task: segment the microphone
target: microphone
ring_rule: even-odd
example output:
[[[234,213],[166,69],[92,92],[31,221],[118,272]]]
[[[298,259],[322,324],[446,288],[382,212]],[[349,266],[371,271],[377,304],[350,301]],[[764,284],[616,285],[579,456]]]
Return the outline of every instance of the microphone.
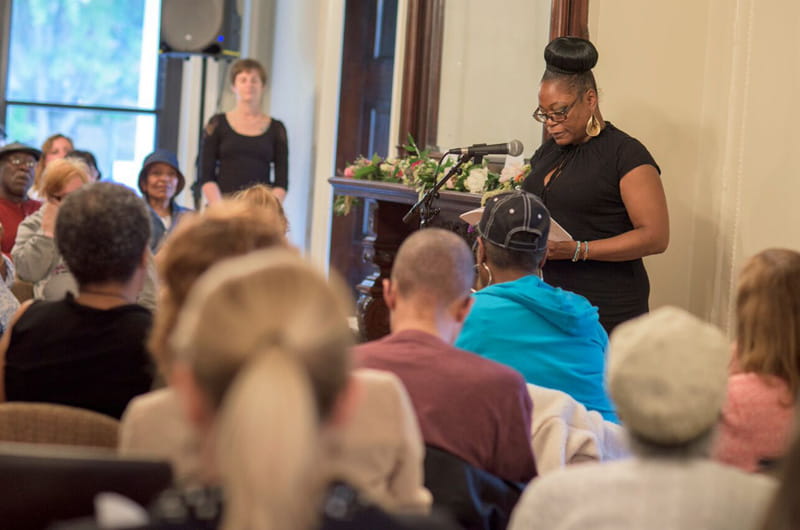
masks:
[[[493,144],[489,145],[485,144],[475,144],[471,146],[463,148],[454,148],[449,150],[447,154],[457,154],[471,156],[483,156],[495,154],[504,155],[518,156],[522,153],[524,149],[523,145],[520,141],[515,139],[508,143]]]

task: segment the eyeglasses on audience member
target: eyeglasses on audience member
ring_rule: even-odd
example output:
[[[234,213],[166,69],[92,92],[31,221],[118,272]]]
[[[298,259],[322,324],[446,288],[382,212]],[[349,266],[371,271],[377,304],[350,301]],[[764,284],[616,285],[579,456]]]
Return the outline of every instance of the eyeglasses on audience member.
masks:
[[[5,160],[7,161],[5,162],[13,166],[22,167],[27,169],[31,169],[35,167],[38,161],[34,160],[29,160],[17,158],[10,158]]]

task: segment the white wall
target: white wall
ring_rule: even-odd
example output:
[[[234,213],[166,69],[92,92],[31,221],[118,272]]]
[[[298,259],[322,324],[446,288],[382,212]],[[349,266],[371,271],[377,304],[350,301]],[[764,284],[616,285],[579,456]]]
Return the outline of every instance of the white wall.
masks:
[[[797,149],[800,145],[799,110],[793,102],[800,72],[800,3],[790,0],[674,0],[670,2],[641,2],[634,0],[590,3],[590,33],[601,54],[596,70],[604,116],[645,143],[660,164],[670,210],[672,238],[667,253],[647,260],[652,286],[651,305],[676,304],[729,329],[736,274],[745,258],[769,246],[800,248],[800,210],[794,207],[795,198],[800,196]]]
[[[263,104],[264,111],[285,123],[289,140],[289,193],[284,204],[290,227],[289,239],[302,250],[309,250],[313,197],[316,178],[316,144],[319,86],[322,81],[321,50],[325,48],[320,28],[323,24],[327,6],[337,2],[319,2],[315,0],[247,0],[240,3],[243,16],[243,30],[242,57],[251,57],[261,62],[267,71],[268,81]],[[198,133],[203,124],[199,123],[200,74],[202,57],[193,57],[184,63],[184,82],[178,155],[183,167],[193,167],[198,148],[197,143]],[[230,63],[208,60],[205,97],[205,121],[214,113],[230,110],[235,103],[227,73]],[[188,193],[184,192],[183,203],[190,204]]]
[[[657,3],[634,0],[596,1],[590,2],[590,33],[601,54],[596,71],[604,116],[645,143],[661,166],[670,209],[672,239],[667,253],[647,259],[652,285],[651,306],[675,304],[722,325],[728,326],[735,276],[745,258],[768,246],[800,247],[800,211],[793,205],[800,192],[797,157],[792,156],[800,142],[800,113],[792,98],[798,92],[800,4],[791,0],[677,0]],[[313,261],[327,266],[331,194],[327,179],[333,173],[344,1],[277,0],[275,12],[276,31],[271,106],[273,115],[286,121],[290,136],[292,188],[287,206],[293,220],[293,240],[306,247]],[[444,91],[463,106],[455,110],[444,101],[440,113],[440,147],[521,138],[529,155],[538,141],[540,129],[528,115],[535,104],[549,2],[538,0],[528,16],[506,14],[525,7],[525,1],[509,0],[500,22],[486,15],[455,25],[456,29],[475,24],[491,29],[451,34],[453,4],[473,3],[476,10],[489,8],[474,0],[448,3]],[[540,43],[520,44],[516,38],[529,39],[537,30],[535,20],[542,20]],[[479,122],[475,109],[490,111],[493,119]],[[501,65],[518,73],[500,74]],[[405,8],[401,6],[398,24],[403,24]],[[457,9],[453,17],[471,17]],[[477,96],[478,104],[466,101]]]
[[[305,249],[308,243],[309,217],[309,206],[312,201],[314,180],[314,136],[317,72],[317,60],[320,17],[318,2],[314,0],[276,0],[275,5],[274,33],[271,76],[271,115],[285,123],[289,142],[289,192],[284,206],[290,223],[290,240],[299,247]]]
[[[438,131],[438,146],[443,149],[481,143],[499,143],[519,139],[525,147],[525,155],[530,156],[541,143],[541,126],[532,119],[531,115],[537,104],[538,83],[544,68],[543,50],[549,39],[550,0],[504,0],[501,4],[482,0],[459,0],[446,2]]]
[[[311,227],[308,250],[309,257],[319,266],[327,269],[329,260],[330,226],[332,207],[332,191],[327,179],[335,174],[335,150],[337,138],[340,77],[343,42],[345,0],[329,0],[321,3],[319,10],[319,27],[320,39],[318,43],[316,70],[318,74],[316,88],[316,103],[314,108],[315,122],[315,133],[312,153],[314,160],[313,179],[314,185],[311,206]]]

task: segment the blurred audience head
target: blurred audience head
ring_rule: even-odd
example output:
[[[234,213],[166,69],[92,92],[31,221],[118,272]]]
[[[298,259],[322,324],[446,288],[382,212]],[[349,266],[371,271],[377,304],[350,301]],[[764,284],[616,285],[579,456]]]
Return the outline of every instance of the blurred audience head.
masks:
[[[397,294],[404,299],[419,298],[425,303],[445,307],[470,295],[474,274],[473,260],[469,248],[462,238],[452,232],[438,228],[432,228],[414,232],[400,246],[392,268],[391,279]]]
[[[74,276],[80,288],[90,284],[118,283],[125,284],[131,281],[138,269],[144,270],[146,253],[150,236],[150,218],[143,202],[133,191],[122,185],[101,182],[80,188],[65,197],[59,209],[56,221],[55,237],[58,249],[70,271]]]
[[[288,232],[288,221],[281,203],[278,199],[272,192],[270,187],[263,184],[257,184],[242,190],[238,191],[231,196],[236,200],[241,200],[253,205],[253,206],[260,207],[275,211],[281,220],[284,226],[284,232]]]
[[[241,201],[224,200],[207,208],[203,213],[187,216],[177,227],[158,255],[158,264],[161,287],[159,302],[149,343],[149,347],[164,375],[169,375],[172,362],[172,355],[166,339],[174,326],[177,315],[196,280],[213,265],[224,259],[275,246],[282,247],[288,246],[285,237],[281,220],[275,211],[256,207]]]
[[[34,190],[41,193],[41,181],[43,173],[49,163],[55,160],[66,157],[68,153],[74,150],[74,146],[72,140],[63,134],[57,133],[47,138],[41,147],[42,155],[36,168],[34,182]]]
[[[639,452],[670,452],[698,456],[693,453],[707,454],[712,432],[720,414],[726,392],[729,356],[728,341],[719,329],[698,319],[684,310],[673,307],[664,307],[619,325],[612,333],[609,344],[608,387],[620,418],[634,441],[633,450]]]
[[[41,157],[41,151],[17,142],[0,147],[0,197],[17,202],[25,199],[34,179],[34,170],[38,161]]]
[[[89,175],[92,182],[96,182],[102,180],[102,175],[99,170],[96,158],[90,151],[82,150],[74,150],[68,154],[68,158],[75,158],[84,162],[89,167]]]
[[[776,248],[762,251],[748,260],[739,276],[736,300],[736,353],[739,366],[743,371],[774,375],[786,381],[792,394],[796,395],[800,389],[800,253],[793,250]]]
[[[218,469],[226,500],[223,528],[298,529],[313,527],[323,486],[317,470],[320,432],[327,424],[339,422],[352,405],[348,388],[352,334],[345,320],[352,308],[344,286],[335,277],[330,282],[296,253],[283,249],[272,249],[226,260],[204,273],[191,292],[169,341],[176,354],[175,384],[190,419],[207,437],[213,438],[213,467]]]
[[[59,159],[49,164],[42,177],[41,189],[41,193],[44,198],[57,202],[61,202],[65,196],[83,186],[91,181],[90,171],[87,165],[79,159],[69,158]]]

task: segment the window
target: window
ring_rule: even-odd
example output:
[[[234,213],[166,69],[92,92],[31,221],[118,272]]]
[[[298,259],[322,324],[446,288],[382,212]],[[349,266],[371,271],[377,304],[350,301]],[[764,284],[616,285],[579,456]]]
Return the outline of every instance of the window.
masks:
[[[12,0],[6,90],[4,97],[7,141],[17,140],[38,147],[52,134],[61,133],[73,139],[76,148],[94,152],[104,177],[135,187],[140,162],[154,147],[157,115],[156,98],[160,12],[160,0]]]

